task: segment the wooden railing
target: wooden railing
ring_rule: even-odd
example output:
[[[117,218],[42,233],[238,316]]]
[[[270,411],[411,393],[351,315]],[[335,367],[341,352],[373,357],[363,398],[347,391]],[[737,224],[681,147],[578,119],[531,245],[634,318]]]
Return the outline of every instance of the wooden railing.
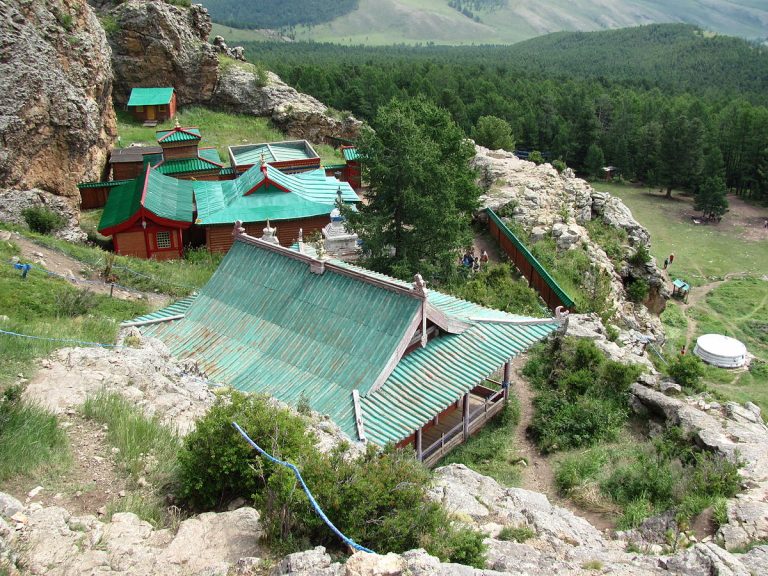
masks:
[[[470,410],[468,431],[470,435],[478,430],[491,418],[504,408],[504,389],[495,391],[481,385],[474,388],[470,394],[484,398],[483,403]],[[440,439],[435,442],[422,451],[422,462],[429,467],[434,466],[439,460],[453,449],[464,442],[464,421],[462,420],[455,426],[441,435]]]
[[[551,310],[555,311],[559,305],[573,312],[575,305],[573,299],[561,288],[544,267],[492,209],[487,208],[489,231],[491,236],[496,239],[500,247],[506,254],[518,270],[528,281],[530,287],[537,291],[540,296]]]

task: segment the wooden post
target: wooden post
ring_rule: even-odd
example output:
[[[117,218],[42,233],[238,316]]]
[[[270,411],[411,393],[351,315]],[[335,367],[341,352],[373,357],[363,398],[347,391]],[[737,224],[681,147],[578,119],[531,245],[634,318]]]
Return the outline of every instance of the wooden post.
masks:
[[[469,392],[463,396],[463,437],[465,442],[469,437],[469,423],[470,413],[469,409],[470,405],[469,396]]]
[[[420,427],[416,432],[415,442],[416,446],[416,455],[418,460],[422,462],[422,430]]]
[[[511,366],[510,362],[505,362],[504,365],[503,372],[502,387],[504,391],[503,395],[504,397],[504,402],[508,401],[509,393],[509,388],[511,381]]]

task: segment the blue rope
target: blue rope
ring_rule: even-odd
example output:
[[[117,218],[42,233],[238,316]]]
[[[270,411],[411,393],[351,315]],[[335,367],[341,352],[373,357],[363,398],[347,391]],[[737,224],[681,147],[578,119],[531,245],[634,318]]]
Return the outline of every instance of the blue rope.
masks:
[[[69,339],[62,339],[43,337],[28,335],[0,329],[0,334],[5,335],[25,338],[45,341],[70,343],[89,346],[116,348],[122,347],[121,345],[92,342]]]
[[[325,514],[317,503],[303,479],[297,467],[290,463],[277,459],[266,452],[254,442],[236,422],[232,422],[232,425],[255,450],[264,457],[275,463],[291,469],[301,485],[315,511],[318,515],[335,534],[345,543],[356,550],[370,553],[374,552],[356,543],[340,532]]]
[[[119,289],[136,293],[142,294],[142,291],[115,283],[110,283],[97,280],[89,280],[76,278],[72,276],[68,276],[51,271],[37,265],[16,263],[10,261],[11,266],[22,271],[22,277],[26,277],[23,270],[25,266],[33,270],[38,270],[48,275],[64,279],[72,282],[84,284],[95,284],[109,286],[113,286]]]

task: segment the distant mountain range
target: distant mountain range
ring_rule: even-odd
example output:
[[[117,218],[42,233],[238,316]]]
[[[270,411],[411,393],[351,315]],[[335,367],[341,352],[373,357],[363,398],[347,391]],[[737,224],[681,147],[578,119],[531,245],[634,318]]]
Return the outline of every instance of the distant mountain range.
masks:
[[[243,29],[277,28],[297,40],[327,41],[348,44],[436,43],[447,44],[511,43],[558,31],[591,31],[665,22],[691,23],[714,32],[752,39],[768,38],[768,0],[200,0],[209,10],[215,22]]]

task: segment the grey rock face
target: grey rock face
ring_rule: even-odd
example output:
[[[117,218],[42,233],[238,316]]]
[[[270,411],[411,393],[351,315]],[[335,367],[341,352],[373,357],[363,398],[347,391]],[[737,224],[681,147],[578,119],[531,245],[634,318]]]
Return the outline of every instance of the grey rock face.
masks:
[[[118,30],[108,38],[112,47],[112,58],[115,75],[115,101],[122,104],[126,103],[133,87],[174,86],[179,105],[209,102],[217,83],[219,72],[219,62],[216,49],[206,41],[212,25],[206,11],[200,4],[187,9],[162,2],[152,2],[145,0],[128,0],[111,10],[109,14],[116,19]]]
[[[78,197],[77,182],[99,178],[109,148],[116,136],[115,116],[111,101],[112,77],[109,46],[102,28],[85,0],[49,0],[45,2],[17,0],[0,1],[0,72],[3,88],[0,95],[0,187],[22,189],[39,188],[61,196]]]
[[[93,516],[73,517],[65,509],[54,507],[29,507],[25,523],[20,523],[5,542],[18,551],[26,573],[35,575],[68,576],[76,574],[144,574],[150,576],[184,576],[192,574],[224,574],[242,558],[254,559],[263,555],[258,541],[262,534],[258,511],[251,508],[241,508],[232,512],[203,514],[182,522],[176,535],[167,529],[157,530],[131,513],[114,514],[110,523],[102,523]]]
[[[43,207],[62,216],[66,223],[65,227],[54,234],[58,237],[71,242],[81,242],[87,240],[87,235],[79,226],[79,211],[76,203],[71,199],[38,189],[26,190],[0,190],[0,221],[10,222],[15,224],[26,225],[22,215],[23,210],[30,207]]]
[[[720,527],[716,536],[729,549],[739,548],[751,542],[768,538],[768,503],[765,498],[768,493],[768,454],[764,451],[768,441],[768,427],[761,421],[753,420],[754,412],[745,407],[732,403],[721,405],[699,397],[677,399],[635,383],[631,390],[633,397],[642,408],[671,424],[678,425],[692,434],[699,445],[732,460],[742,463],[740,471],[746,489],[735,498],[729,500],[727,508],[728,522]]]
[[[176,90],[179,105],[198,104],[231,112],[271,118],[278,127],[293,137],[319,141],[326,136],[355,138],[362,124],[352,117],[338,119],[333,117],[327,107],[312,97],[298,92],[271,73],[261,73],[252,65],[245,62],[243,48],[229,48],[220,37],[215,37],[212,44],[207,41],[212,25],[206,9],[198,5],[185,9],[164,3],[145,0],[128,0],[108,12],[118,21],[118,30],[110,36],[115,74],[115,100],[125,104],[133,86],[173,86]],[[233,59],[224,62],[220,55]]]

